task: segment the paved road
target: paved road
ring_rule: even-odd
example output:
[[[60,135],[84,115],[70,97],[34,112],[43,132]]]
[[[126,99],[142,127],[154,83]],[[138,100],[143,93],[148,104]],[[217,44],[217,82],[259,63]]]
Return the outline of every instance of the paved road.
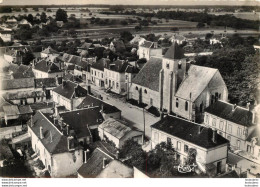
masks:
[[[142,109],[125,102],[117,98],[114,98],[109,95],[95,86],[91,85],[92,92],[95,92],[101,95],[102,96],[104,101],[110,104],[115,106],[122,111],[122,118],[128,122],[129,122],[129,124],[138,129],[143,131],[144,129],[144,119],[143,117],[145,116],[145,134],[150,140],[151,136],[151,130],[150,126],[158,121],[159,121],[160,117],[156,117],[147,112],[144,113],[145,115],[143,115],[143,110]]]
[[[228,160],[227,162],[232,165],[237,164],[237,167],[241,168],[241,172],[244,172],[248,170],[246,169],[250,169],[251,172],[257,174],[255,173],[260,173],[260,164],[258,164],[249,160],[246,159],[231,152],[228,152]]]

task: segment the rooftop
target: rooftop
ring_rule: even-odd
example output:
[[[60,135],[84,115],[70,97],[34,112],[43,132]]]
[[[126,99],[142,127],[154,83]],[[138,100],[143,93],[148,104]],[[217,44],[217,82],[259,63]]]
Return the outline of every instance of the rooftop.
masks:
[[[186,77],[182,82],[177,91],[175,95],[177,97],[184,98],[182,99],[188,100],[195,101],[197,98],[204,90],[208,85],[211,80],[214,77],[215,73],[219,70],[215,69],[201,66],[194,65],[191,65],[188,71],[188,75]],[[191,94],[191,99],[190,96],[190,92]]]
[[[64,97],[70,99],[77,97],[85,97],[87,94],[87,90],[82,87],[79,85],[71,81],[63,81],[62,84],[57,87],[53,89],[53,92],[55,92]]]
[[[104,68],[107,67],[107,66],[110,62],[110,60],[106,58],[102,58],[100,59],[91,66],[91,68],[97,69],[103,71],[104,71]]]
[[[174,43],[167,51],[164,56],[164,58],[173,59],[180,59],[184,58],[184,50],[180,47],[179,46],[177,43]]]
[[[194,144],[201,147],[208,149],[213,148],[220,145],[227,144],[228,142],[229,141],[216,133],[216,143],[212,142],[213,130],[210,128],[202,127],[202,129],[200,133],[199,134],[199,130],[201,127],[200,125],[180,118],[172,116],[166,116],[161,120],[150,127],[164,132],[170,135],[174,136],[183,140]]]
[[[43,59],[41,60],[35,64],[35,66],[33,68],[40,71],[48,73],[51,73],[62,72],[59,67],[49,60],[45,59]]]
[[[111,63],[110,63],[108,67],[105,67],[105,68],[116,72],[123,73],[124,73],[128,65],[128,63],[126,61],[122,60],[117,60],[115,61]]]
[[[162,68],[162,60],[161,58],[157,58],[153,57],[149,59],[149,60],[135,77],[133,78],[132,82],[141,86],[146,87],[150,89],[155,91],[159,91],[159,75],[160,71]]]
[[[1,89],[2,90],[8,90],[17,89],[30,88],[34,88],[34,78],[23,78],[21,79],[14,79],[6,80],[2,80]]]
[[[252,112],[245,108],[243,108],[239,106],[235,106],[232,104],[222,101],[219,100],[205,109],[205,112],[212,114],[219,117],[220,118],[230,121],[234,123],[249,127],[253,125],[252,120]]]
[[[59,54],[59,52],[57,52],[57,51],[53,49],[49,46],[49,47],[43,50],[42,53],[49,54]]]

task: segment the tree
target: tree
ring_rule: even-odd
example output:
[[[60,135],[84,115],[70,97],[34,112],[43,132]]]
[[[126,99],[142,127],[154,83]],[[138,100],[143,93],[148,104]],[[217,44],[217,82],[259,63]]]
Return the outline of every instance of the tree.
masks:
[[[56,13],[56,21],[60,21],[67,22],[68,16],[66,11],[62,9],[59,8]]]
[[[135,26],[135,31],[137,32],[141,30],[141,26]]]
[[[35,11],[39,11],[39,8],[38,7],[34,7],[33,10]]]
[[[133,35],[128,31],[124,31],[120,33],[121,39],[126,43],[133,39]]]
[[[31,64],[30,63],[35,57],[31,51],[27,51],[26,53],[25,51],[25,54],[23,58],[22,64],[27,65]]]
[[[8,6],[1,6],[0,9],[0,13],[11,13],[12,12],[12,8]]]
[[[41,22],[46,23],[47,21],[47,16],[45,12],[42,12],[41,17],[40,15]]]
[[[197,25],[197,28],[201,28],[205,27],[205,24],[201,22],[200,21]]]
[[[32,14],[28,14],[27,19],[27,21],[31,23],[32,24],[33,24],[34,18]]]

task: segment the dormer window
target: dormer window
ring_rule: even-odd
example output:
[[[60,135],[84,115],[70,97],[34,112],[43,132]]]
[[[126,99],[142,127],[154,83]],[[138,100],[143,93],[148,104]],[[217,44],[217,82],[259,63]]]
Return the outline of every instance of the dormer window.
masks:
[[[166,62],[166,68],[169,69],[169,62]]]
[[[178,69],[181,69],[182,67],[182,65],[179,61],[178,65]]]
[[[147,90],[145,88],[144,93],[147,94]]]

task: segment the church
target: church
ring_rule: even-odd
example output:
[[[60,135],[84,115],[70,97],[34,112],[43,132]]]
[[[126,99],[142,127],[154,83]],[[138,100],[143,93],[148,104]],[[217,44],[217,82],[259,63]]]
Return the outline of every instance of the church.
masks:
[[[175,42],[168,50],[162,58],[158,57],[151,57],[150,59],[131,82],[130,89],[129,98],[136,100],[140,103],[148,104],[148,108],[152,106],[155,107],[161,111],[176,115],[187,119],[193,121],[199,122],[203,121],[204,109],[219,100],[227,101],[228,97],[228,91],[224,81],[220,73],[217,69],[194,65],[189,63],[185,57],[183,49]]]

